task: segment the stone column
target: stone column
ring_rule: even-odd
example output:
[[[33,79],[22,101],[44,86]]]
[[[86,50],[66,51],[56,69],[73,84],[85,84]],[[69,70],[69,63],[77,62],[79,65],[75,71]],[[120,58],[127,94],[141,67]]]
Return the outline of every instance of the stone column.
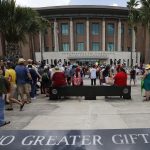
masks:
[[[118,37],[117,50],[120,51],[121,51],[121,21],[119,19],[118,26]]]
[[[105,20],[103,18],[102,25],[102,51],[105,51]]]
[[[59,47],[58,38],[58,31],[59,33],[58,29],[58,25],[56,20],[55,18],[54,25],[54,44],[55,48],[54,46],[54,51],[59,51]]]
[[[89,43],[90,45],[89,40],[89,19],[87,17],[86,26],[86,46],[88,52],[89,50]]]
[[[73,36],[74,38],[73,33],[73,22],[71,18],[70,21],[70,51],[74,51],[74,39]]]

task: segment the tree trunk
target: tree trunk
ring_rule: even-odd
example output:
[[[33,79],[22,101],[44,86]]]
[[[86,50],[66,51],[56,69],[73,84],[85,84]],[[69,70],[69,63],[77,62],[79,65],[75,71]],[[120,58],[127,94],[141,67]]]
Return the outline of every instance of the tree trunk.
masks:
[[[11,60],[14,61],[15,61],[19,58],[17,57],[20,57],[19,44],[17,43],[7,43],[7,50],[6,57]]]
[[[35,60],[34,47],[34,42],[33,35],[31,33],[29,36],[29,40],[30,52],[30,56],[32,60]]]
[[[32,48],[32,59],[35,60],[35,51],[34,40],[34,36],[32,34],[31,38]]]
[[[1,35],[1,41],[2,51],[2,55],[5,56],[6,56],[6,47],[5,38],[4,34],[1,33],[0,37]]]
[[[144,60],[145,64],[148,64],[150,61],[150,38],[149,40],[150,33],[148,27],[146,27],[145,38],[145,62]]]

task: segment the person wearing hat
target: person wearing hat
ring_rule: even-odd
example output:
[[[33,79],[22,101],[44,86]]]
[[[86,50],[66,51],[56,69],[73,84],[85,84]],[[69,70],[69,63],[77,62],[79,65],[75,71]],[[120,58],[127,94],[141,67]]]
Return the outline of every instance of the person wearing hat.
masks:
[[[39,79],[41,79],[41,77],[40,73],[39,73],[37,68],[33,62],[34,62],[32,59],[28,59],[27,62],[27,67],[30,65],[32,65],[32,67],[36,72],[38,76]]]
[[[29,103],[31,102],[30,92],[31,90],[30,82],[28,81],[32,80],[32,78],[28,68],[25,65],[25,60],[23,58],[19,58],[18,63],[19,64],[15,67],[16,75],[16,81],[18,89],[18,93],[20,96],[23,104],[24,102]],[[26,94],[27,100],[24,99],[24,94]]]
[[[62,71],[57,65],[54,70],[54,72],[52,76],[52,86],[55,87],[60,87],[68,85],[67,84],[67,83],[64,71]]]
[[[9,89],[7,80],[5,79],[3,75],[3,71],[1,67],[0,68],[0,127],[1,127],[10,123],[10,121],[5,121],[4,111],[5,105],[5,101],[3,97],[5,97],[3,95],[7,93],[8,89]]]
[[[35,84],[37,85],[37,81],[41,81],[42,79],[42,77],[39,72],[37,67],[35,65],[33,60],[32,59],[28,59],[27,62],[27,66],[26,67],[31,69],[32,68],[33,71],[34,69],[38,77],[38,79]],[[35,88],[35,96],[36,94],[37,89],[36,91],[36,85]],[[31,90],[32,92],[32,87]],[[31,66],[32,66],[33,67],[31,67]],[[31,76],[32,76],[32,75],[31,74]]]
[[[18,59],[18,64],[24,64],[25,63],[25,59],[21,58]]]
[[[145,89],[145,93],[146,99],[142,100],[145,101],[149,101],[150,99],[150,64],[148,64],[147,66],[146,64],[145,71],[145,72],[143,76],[144,82],[143,88]]]

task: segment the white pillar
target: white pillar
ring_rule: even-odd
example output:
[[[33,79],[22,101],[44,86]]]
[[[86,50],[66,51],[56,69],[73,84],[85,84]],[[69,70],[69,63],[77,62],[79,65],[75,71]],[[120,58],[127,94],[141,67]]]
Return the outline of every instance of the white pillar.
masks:
[[[135,35],[135,31],[133,27],[132,29],[132,51],[135,52],[135,44],[136,40]]]
[[[54,51],[59,51],[59,47],[58,38],[58,25],[55,19],[54,24],[54,44],[55,48],[54,46]]]
[[[89,51],[89,20],[87,18],[86,25],[86,43],[87,51]]]
[[[105,51],[105,20],[103,18],[102,25],[102,51]]]
[[[121,21],[119,19],[118,26],[118,43],[117,50],[120,51],[121,51]]]
[[[71,18],[70,23],[70,50],[73,51],[74,51],[74,44],[73,31],[73,22]]]

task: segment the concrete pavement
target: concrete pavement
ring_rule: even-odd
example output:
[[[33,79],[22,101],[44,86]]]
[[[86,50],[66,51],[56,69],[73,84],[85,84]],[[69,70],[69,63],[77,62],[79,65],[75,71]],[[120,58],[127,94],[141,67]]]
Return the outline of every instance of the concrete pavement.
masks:
[[[5,113],[6,119],[11,121],[11,124],[0,128],[0,130],[48,130],[81,129],[111,129],[134,128],[150,128],[150,102],[143,102],[143,97],[141,96],[140,83],[140,79],[138,79],[136,86],[132,86],[132,100],[122,100],[117,97],[113,97],[107,101],[102,97],[97,97],[97,100],[85,100],[81,97],[73,97],[69,100],[57,101],[51,101],[43,95],[39,95],[36,100],[33,100],[31,104],[25,104],[23,111],[19,111],[19,106],[14,104],[14,110]],[[90,84],[90,81],[86,78],[84,82],[86,84]],[[98,79],[97,82],[98,84]]]

